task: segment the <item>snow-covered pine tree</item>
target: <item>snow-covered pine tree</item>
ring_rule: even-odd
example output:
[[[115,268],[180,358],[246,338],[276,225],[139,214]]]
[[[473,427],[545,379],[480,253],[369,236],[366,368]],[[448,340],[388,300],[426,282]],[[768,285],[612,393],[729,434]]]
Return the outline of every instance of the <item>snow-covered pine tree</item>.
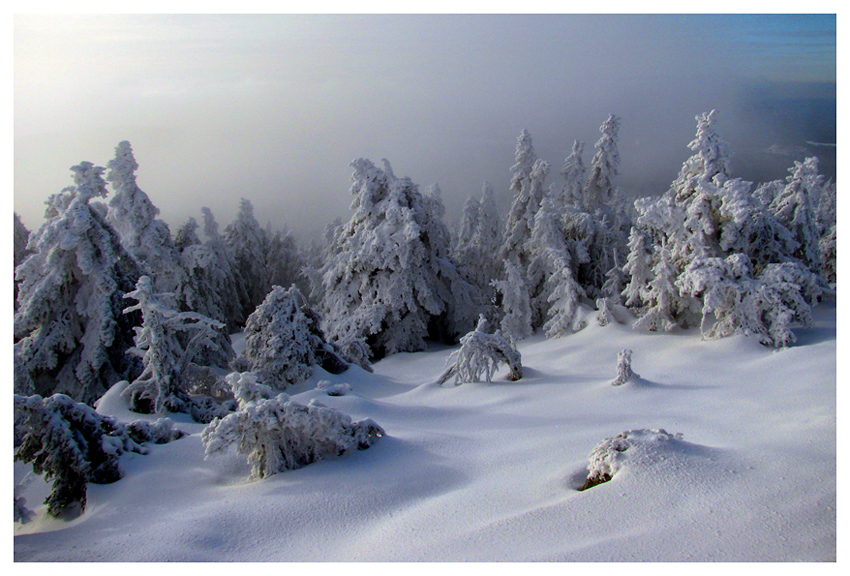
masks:
[[[152,278],[157,289],[164,292],[174,292],[179,301],[183,302],[182,291],[187,281],[186,274],[180,264],[168,226],[165,222],[157,218],[160,212],[152,203],[147,194],[138,187],[135,173],[138,168],[130,143],[122,140],[115,149],[115,157],[107,163],[106,180],[112,185],[114,193],[110,201],[106,218],[118,234],[125,249],[137,262],[141,271]]]
[[[195,227],[189,222],[178,232],[181,264],[189,278],[185,292],[187,308],[225,324],[225,332],[230,333],[238,331],[244,326],[245,316],[241,303],[247,299],[244,292],[244,286],[238,281],[235,263],[226,244],[218,232],[218,225],[209,207],[203,207],[205,241],[201,242],[195,231]]]
[[[534,225],[534,219],[545,194],[544,184],[549,168],[549,163],[543,160],[537,159],[526,176],[520,181],[522,186],[515,195],[505,223],[505,229],[500,255],[503,261],[512,260],[521,267],[527,268],[532,258],[531,236]],[[519,148],[516,157],[520,156]]]
[[[531,295],[524,271],[512,260],[506,260],[504,264],[505,275],[503,279],[492,282],[500,297],[500,303],[503,313],[501,324],[501,330],[507,337],[517,341],[533,335]]]
[[[236,220],[225,228],[224,237],[225,242],[231,253],[235,267],[237,281],[243,283],[244,291],[239,291],[243,299],[240,303],[244,313],[250,314],[263,299],[270,287],[265,285],[265,261],[264,248],[266,241],[265,232],[254,217],[254,207],[249,200],[242,198]]]
[[[518,137],[515,155],[516,162],[510,169],[511,175],[510,190],[519,195],[530,175],[537,157],[533,147],[532,137],[527,129],[523,129]]]
[[[474,235],[479,225],[480,200],[471,194],[464,204],[457,227],[456,233],[453,238],[452,247],[452,254],[458,262],[462,261],[464,255],[470,252],[473,242]]]
[[[16,268],[33,252],[28,247],[30,232],[23,223],[19,215],[14,212],[14,235],[13,260],[14,268]],[[14,280],[14,309],[17,310],[18,302],[17,303],[18,291],[18,281]]]
[[[14,212],[14,236],[13,257],[15,269],[20,264],[33,252],[28,246],[30,232],[23,223],[18,213]]]
[[[685,162],[671,189],[657,200],[641,199],[634,203],[638,214],[637,227],[653,243],[651,279],[647,280],[643,259],[646,255],[646,246],[637,241],[630,244],[628,270],[633,275],[627,291],[630,305],[638,305],[638,296],[643,302],[635,328],[670,329],[677,324],[686,325],[700,318],[704,336],[713,337],[736,333],[756,333],[763,344],[784,347],[794,339],[788,327],[792,320],[803,322],[820,294],[822,280],[801,260],[800,243],[781,221],[779,206],[790,207],[800,190],[815,172],[799,164],[786,187],[781,189],[773,183],[758,187],[755,193],[750,192],[751,184],[731,177],[727,147],[715,130],[716,112],[697,116],[697,136],[690,146],[696,153]],[[793,297],[787,287],[793,285],[804,288]],[[776,307],[774,312],[767,311],[764,301]],[[764,204],[770,201],[770,211]]]
[[[719,338],[735,334],[755,335],[762,344],[782,348],[793,344],[796,338],[790,327],[796,322],[805,326],[811,323],[809,302],[816,300],[820,293],[820,287],[815,276],[800,262],[770,263],[758,277],[752,276],[752,263],[745,254],[733,254],[725,258],[696,258],[676,282],[682,292],[701,298],[703,304],[701,330],[704,338]]]
[[[578,210],[583,210],[584,200],[584,196],[583,192],[587,173],[587,170],[583,162],[583,157],[585,145],[582,141],[574,140],[571,153],[565,160],[564,166],[560,173],[564,179],[564,183],[561,190],[560,202],[555,206],[560,209],[564,209],[568,206]]]
[[[628,259],[624,267],[624,272],[629,279],[622,293],[625,298],[624,304],[628,307],[637,309],[641,307],[646,300],[648,291],[648,285],[652,277],[652,252],[646,247],[647,235],[636,227],[632,227],[629,239],[629,245]]]
[[[610,206],[615,196],[616,188],[613,180],[619,173],[620,158],[618,148],[618,135],[621,121],[619,117],[612,114],[600,127],[601,138],[596,142],[597,151],[592,161],[590,172],[584,191],[584,211],[592,213],[604,206]]]
[[[320,365],[331,373],[339,373],[347,369],[347,365],[328,345],[319,326],[319,317],[308,305],[307,300],[296,286],[292,285],[288,290],[276,285],[247,320],[245,330],[246,347],[244,353],[248,369],[266,385],[282,390],[306,380],[313,374],[314,366]]]
[[[625,349],[618,353],[617,376],[611,383],[612,385],[617,386],[622,385],[640,377],[632,370],[632,350],[628,349]]]
[[[837,222],[836,199],[836,187],[834,182],[830,181],[824,185],[818,205],[818,215],[817,219],[820,236],[819,245],[822,264],[822,274],[828,282],[835,283],[837,276]]]
[[[125,314],[139,310],[143,319],[142,327],[136,327],[135,346],[131,351],[142,359],[144,370],[123,390],[122,395],[128,399],[132,410],[143,413],[181,412],[190,414],[198,421],[209,421],[216,410],[208,404],[199,404],[187,394],[184,380],[187,369],[204,348],[213,349],[229,346],[229,342],[222,341],[220,331],[222,324],[210,318],[194,312],[177,312],[168,304],[173,295],[154,293],[151,278],[142,275],[134,289],[123,297],[135,299],[137,303],[124,309]],[[222,357],[232,357],[232,349],[220,352]]]
[[[36,251],[17,268],[16,278],[20,283],[18,298],[19,307],[14,319],[16,391],[41,394],[64,393],[76,400],[91,403],[116,382],[133,375],[139,368],[138,364],[129,360],[124,353],[132,346],[132,328],[139,318],[121,314],[123,295],[132,289],[139,274],[134,262],[122,246],[118,235],[101,213],[90,205],[91,199],[107,196],[102,168],[83,161],[72,169],[76,186],[50,198],[43,225],[31,234],[30,245]]]
[[[263,284],[267,293],[273,286],[287,286],[296,285],[302,293],[308,290],[309,284],[306,277],[302,271],[306,264],[305,258],[300,251],[295,238],[288,228],[273,230],[268,224],[265,233],[266,242],[264,258],[265,266]]]
[[[789,169],[790,174],[787,178],[787,185],[773,200],[769,209],[785,227],[791,231],[797,243],[797,249],[793,252],[794,256],[815,273],[820,273],[822,264],[819,245],[820,235],[817,222],[817,202],[823,191],[823,176],[818,173],[818,158],[810,157],[801,162],[795,162],[793,167]]]
[[[495,295],[491,282],[501,275],[501,263],[497,256],[501,243],[501,222],[496,206],[492,186],[489,182],[484,182],[480,200],[471,196],[464,207],[464,212],[458,230],[458,237],[454,243],[453,257],[463,278],[477,287],[481,294],[480,303],[488,317],[495,318],[495,311],[491,308]]]
[[[461,279],[449,257],[448,235],[438,216],[431,212],[436,205],[435,199],[425,199],[411,179],[395,177],[387,161],[382,170],[366,159],[357,159],[350,165],[354,168],[351,191],[356,197],[352,205],[355,214],[335,233],[328,259],[322,271],[324,296],[322,306],[324,331],[331,342],[340,343],[365,339],[376,358],[397,352],[423,350],[430,331],[438,333],[458,324],[457,317],[450,316],[456,295],[472,288]]]
[[[22,396],[15,394],[14,399],[15,421],[15,460],[32,465],[35,473],[44,475],[45,480],[53,482],[50,493],[44,502],[50,515],[57,516],[86,510],[87,483],[105,484],[114,482],[121,478],[120,456],[127,452],[146,454],[148,450],[142,444],[148,442],[165,443],[179,438],[185,434],[174,427],[170,420],[161,419],[154,422],[138,421],[125,425],[110,417],[101,415],[85,404],[75,402],[66,395],[56,394],[46,398],[39,396]]]
[[[582,241],[589,257],[577,265],[575,273],[577,280],[589,297],[596,299],[611,296],[603,293],[603,287],[612,273],[617,274],[618,264],[615,259],[615,254],[625,254],[628,234],[631,223],[625,207],[625,199],[613,180],[619,173],[620,158],[618,148],[620,118],[612,114],[600,127],[601,136],[595,145],[597,151],[592,161],[589,175],[583,189],[580,203],[576,202],[567,206],[564,216],[565,231],[568,237]]]
[[[202,242],[197,232],[199,226],[195,218],[191,217],[177,230],[175,235],[174,244],[176,250],[181,253],[191,246],[201,245]]]
[[[325,458],[337,456],[349,451],[367,449],[379,438],[385,435],[384,430],[371,419],[353,421],[348,415],[313,402],[305,406],[292,400],[284,393],[269,398],[269,388],[258,383],[256,376],[251,373],[233,373],[228,376],[240,408],[235,412],[214,420],[201,432],[207,458],[226,451],[231,446],[235,445],[237,452],[246,455],[253,479],[265,478],[284,471],[296,469]]]
[[[542,325],[548,337],[555,337],[580,330],[584,325],[579,314],[580,303],[584,293],[574,278],[575,246],[571,246],[562,229],[561,220],[555,210],[553,199],[547,195],[543,199],[535,218],[535,223],[531,238],[534,251],[534,257],[529,265],[527,277],[531,288],[533,311],[532,326]]]

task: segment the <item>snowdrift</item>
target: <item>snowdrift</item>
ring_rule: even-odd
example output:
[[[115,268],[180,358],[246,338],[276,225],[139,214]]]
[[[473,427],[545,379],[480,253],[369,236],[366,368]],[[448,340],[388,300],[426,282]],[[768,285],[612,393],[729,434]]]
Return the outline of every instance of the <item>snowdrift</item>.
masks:
[[[836,379],[835,298],[831,297],[814,309],[814,326],[797,330],[798,344],[777,352],[743,336],[703,342],[697,330],[647,334],[619,324],[591,325],[575,335],[553,340],[537,335],[519,343],[524,373],[520,381],[509,381],[505,366],[490,381],[443,388],[435,384],[454,348],[434,347],[422,353],[392,355],[375,364],[373,374],[356,367],[336,376],[318,369],[310,379],[286,392],[299,403],[314,400],[358,419],[371,418],[387,432],[370,450],[356,451],[253,482],[247,462],[235,452],[205,460],[200,426],[181,414],[171,417],[189,435],[169,444],[151,446],[148,455],[129,454],[121,461],[126,475],[113,485],[89,485],[87,511],[71,522],[49,518],[41,505],[48,486],[17,463],[14,477],[35,516],[29,523],[15,525],[14,559],[18,561],[828,561],[836,560]],[[594,448],[624,432],[629,443],[622,451],[609,442],[610,481],[580,491],[595,461]],[[138,419],[113,391],[98,404],[98,410],[124,421]],[[632,349],[632,366],[639,377],[614,387],[619,352]]]

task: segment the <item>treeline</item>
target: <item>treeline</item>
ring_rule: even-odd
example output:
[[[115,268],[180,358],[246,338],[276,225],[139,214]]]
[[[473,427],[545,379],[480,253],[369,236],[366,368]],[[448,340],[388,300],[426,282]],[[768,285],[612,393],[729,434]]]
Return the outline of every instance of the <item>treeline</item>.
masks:
[[[435,185],[422,192],[410,178],[396,176],[386,160],[379,166],[364,158],[352,162],[353,216],[328,226],[324,247],[301,248],[287,231],[260,227],[249,201],[242,199],[237,218],[221,231],[210,209],[202,208],[202,226],[193,217],[172,234],[145,193],[136,184],[137,165],[129,142],[121,142],[105,168],[84,161],[71,169],[75,184],[48,198],[44,224],[30,234],[15,215],[15,393],[23,395],[61,393],[90,404],[116,383],[126,381],[139,411],[174,410],[216,415],[215,389],[232,370],[265,373],[278,389],[312,371],[293,365],[337,367],[355,363],[368,369],[369,361],[397,352],[422,350],[429,339],[453,343],[475,328],[481,316],[515,342],[539,330],[553,338],[581,330],[588,320],[631,323],[648,331],[699,325],[707,338],[751,333],[767,346],[785,347],[794,342],[793,325],[809,321],[809,311],[835,278],[836,246],[835,184],[818,173],[816,157],[794,163],[785,179],[755,185],[733,177],[727,146],[717,133],[717,113],[699,114],[693,152],[666,193],[630,202],[617,185],[619,118],[612,115],[602,125],[591,163],[585,166],[583,142],[575,142],[552,184],[552,164],[537,157],[528,131],[520,133],[511,174],[512,205],[504,217],[499,216],[490,183],[466,202],[459,224],[451,231],[445,223],[440,189]],[[227,336],[238,331],[265,336],[236,359]]]

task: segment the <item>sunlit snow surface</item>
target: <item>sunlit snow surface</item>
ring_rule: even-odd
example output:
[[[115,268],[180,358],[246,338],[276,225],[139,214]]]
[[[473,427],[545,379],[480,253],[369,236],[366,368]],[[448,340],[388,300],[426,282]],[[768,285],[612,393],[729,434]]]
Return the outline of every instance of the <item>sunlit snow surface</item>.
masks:
[[[320,370],[306,383],[287,392],[303,404],[314,398],[357,419],[370,416],[388,432],[375,446],[259,481],[248,481],[249,466],[235,452],[205,461],[200,426],[177,414],[171,417],[191,435],[170,444],[152,446],[150,455],[127,455],[124,478],[112,485],[89,485],[87,512],[73,521],[46,518],[42,504],[48,488],[38,477],[22,490],[36,517],[25,525],[15,524],[15,561],[827,561],[836,559],[836,377],[835,300],[833,296],[814,309],[815,327],[797,330],[798,345],[778,353],[742,336],[703,342],[695,330],[661,334],[639,333],[624,325],[590,325],[578,334],[549,341],[538,335],[518,344],[525,370],[522,381],[509,382],[504,368],[492,382],[442,388],[434,385],[452,348],[438,347],[422,353],[394,355],[376,364],[374,375],[355,367],[336,377]],[[591,452],[601,441],[632,430],[633,445],[620,455],[613,480],[581,492]],[[633,349],[632,365],[639,378],[614,388],[618,352]],[[114,392],[98,408],[121,419],[134,419]],[[344,396],[329,396],[320,381],[351,386]],[[28,468],[15,464],[16,483],[22,482]],[[662,429],[669,434],[665,441],[653,441]]]

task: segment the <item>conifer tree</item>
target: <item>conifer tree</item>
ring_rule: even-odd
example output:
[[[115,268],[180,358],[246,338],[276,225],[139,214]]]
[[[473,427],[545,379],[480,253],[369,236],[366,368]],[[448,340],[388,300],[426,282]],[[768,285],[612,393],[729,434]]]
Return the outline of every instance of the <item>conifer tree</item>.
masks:
[[[119,235],[123,246],[136,261],[141,271],[152,278],[158,290],[172,292],[182,301],[182,291],[187,281],[186,274],[179,264],[179,260],[167,223],[156,218],[160,212],[152,203],[147,194],[138,187],[135,173],[138,168],[130,143],[122,140],[115,149],[115,157],[107,163],[106,179],[112,185],[114,193],[110,201],[106,218]]]
[[[124,355],[132,344],[132,327],[139,319],[121,314],[123,295],[132,288],[139,274],[134,262],[122,246],[118,235],[101,213],[90,204],[91,199],[107,196],[102,168],[84,162],[71,168],[76,186],[50,198],[43,225],[31,235],[30,244],[36,251],[17,268],[16,277],[20,282],[19,307],[14,320],[16,389],[24,393],[31,389],[40,394],[64,393],[78,401],[93,402],[113,384],[137,371],[139,366]]]
[[[472,287],[462,280],[449,254],[448,233],[440,219],[441,202],[432,194],[425,198],[409,178],[396,177],[385,160],[383,170],[364,158],[351,163],[354,169],[351,191],[355,196],[352,218],[335,233],[328,260],[321,272],[323,280],[323,330],[334,344],[365,339],[376,358],[397,352],[423,350],[430,332],[452,337],[449,333],[462,334],[460,320],[469,315],[459,310],[458,295],[471,293]]]

